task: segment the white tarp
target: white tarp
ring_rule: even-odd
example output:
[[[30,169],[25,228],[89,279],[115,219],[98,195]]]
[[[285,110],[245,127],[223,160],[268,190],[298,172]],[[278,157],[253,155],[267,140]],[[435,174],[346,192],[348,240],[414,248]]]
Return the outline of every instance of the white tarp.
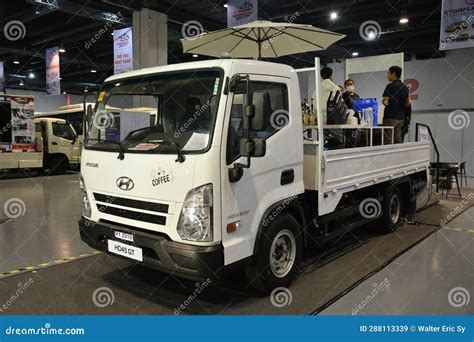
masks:
[[[474,47],[474,0],[443,0],[442,3],[440,37],[440,41],[439,50],[447,50]]]
[[[122,29],[114,30],[114,74],[117,74],[133,70],[133,49],[132,32],[132,28],[126,28]]]
[[[60,95],[61,91],[60,90],[60,72],[59,51],[59,47],[58,46],[50,48],[47,48],[45,53],[46,55],[46,93],[49,95]]]
[[[232,27],[240,25],[249,23],[253,21],[258,20],[258,0],[230,0],[227,5],[227,19],[228,27]]]

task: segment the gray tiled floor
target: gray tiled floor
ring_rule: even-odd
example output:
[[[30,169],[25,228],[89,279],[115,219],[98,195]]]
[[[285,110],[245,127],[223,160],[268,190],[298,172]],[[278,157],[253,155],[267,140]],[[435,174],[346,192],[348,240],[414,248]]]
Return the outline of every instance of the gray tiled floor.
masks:
[[[80,195],[78,183],[78,174],[70,174],[61,176],[37,177],[14,179],[0,179],[0,219],[5,218],[4,205],[8,200],[16,198],[24,203],[23,215],[4,223],[0,225],[0,273],[28,266],[34,266],[38,264],[81,254],[92,251],[79,238],[77,222],[80,216]]]
[[[386,268],[368,279],[320,314],[327,315],[382,315],[386,314],[399,315],[470,315],[474,314],[474,207],[469,209],[449,223],[447,228],[443,228],[436,232],[414,248],[398,258]],[[451,306],[449,292],[455,288],[464,288],[450,292],[454,305],[466,303],[459,307]],[[472,232],[453,230],[448,228],[454,228],[464,230],[473,230]]]

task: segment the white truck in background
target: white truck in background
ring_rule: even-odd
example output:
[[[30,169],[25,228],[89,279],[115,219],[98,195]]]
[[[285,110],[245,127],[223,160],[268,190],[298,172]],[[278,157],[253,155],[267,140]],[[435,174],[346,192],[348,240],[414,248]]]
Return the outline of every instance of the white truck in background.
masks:
[[[414,212],[418,195],[427,185],[430,155],[429,143],[411,143],[326,150],[324,146],[324,127],[318,127],[315,140],[304,140],[300,104],[300,90],[296,71],[287,65],[249,60],[222,59],[171,65],[133,71],[109,77],[101,88],[94,111],[88,109],[88,128],[82,153],[81,180],[83,211],[79,224],[81,238],[93,248],[139,262],[162,271],[192,279],[221,278],[229,268],[239,265],[245,268],[249,283],[259,290],[269,291],[278,286],[288,286],[297,272],[297,265],[310,249],[371,221],[378,220],[377,228],[385,233],[394,232],[403,216]],[[125,109],[142,106],[156,108],[157,120],[150,120],[146,112],[135,112]],[[317,122],[323,122],[319,109]]]
[[[11,109],[10,98],[33,98],[30,96],[2,95],[3,101],[0,101],[2,126],[0,129],[0,141],[1,145],[0,154],[0,170],[28,169],[46,170],[49,174],[63,174],[70,168],[78,168],[80,161],[80,153],[81,149],[76,132],[72,126],[68,121],[58,118],[48,118],[44,117],[36,118],[25,118],[15,122],[11,116]],[[32,133],[34,129],[34,135],[29,142],[22,145],[25,141],[12,141],[15,134],[11,135],[15,130],[26,129],[29,125]]]

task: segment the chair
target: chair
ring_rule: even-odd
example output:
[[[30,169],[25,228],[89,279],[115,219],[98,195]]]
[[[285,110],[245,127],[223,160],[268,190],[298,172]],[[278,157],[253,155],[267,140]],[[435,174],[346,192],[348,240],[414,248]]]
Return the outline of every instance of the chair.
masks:
[[[460,198],[462,198],[458,177],[458,171],[460,168],[459,164],[455,163],[445,163],[441,162],[439,163],[431,163],[431,174],[434,179],[438,181],[437,187],[441,188],[443,194],[444,190],[446,190],[446,198],[448,198],[449,193],[451,189],[452,181],[455,180],[458,192]]]

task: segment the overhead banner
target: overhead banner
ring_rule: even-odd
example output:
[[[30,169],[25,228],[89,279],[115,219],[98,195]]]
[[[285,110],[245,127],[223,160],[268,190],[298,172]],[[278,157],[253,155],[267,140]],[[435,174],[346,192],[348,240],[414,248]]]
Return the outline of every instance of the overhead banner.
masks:
[[[474,47],[474,0],[443,0],[442,3],[441,19],[440,38],[439,50],[448,50],[472,47]]]
[[[246,24],[256,20],[258,20],[258,0],[230,0],[227,5],[227,19],[228,27],[231,27]]]
[[[5,90],[5,85],[4,68],[4,62],[2,61],[0,61],[0,92],[4,92]]]
[[[61,91],[60,90],[60,76],[59,47],[46,48],[46,91],[47,95],[60,95]]]
[[[11,115],[12,137],[12,152],[29,151],[35,151],[35,135],[34,112],[34,97],[30,96],[10,96],[11,108]]]
[[[114,74],[117,74],[133,70],[133,51],[132,32],[132,28],[126,28],[122,29],[114,30]]]

